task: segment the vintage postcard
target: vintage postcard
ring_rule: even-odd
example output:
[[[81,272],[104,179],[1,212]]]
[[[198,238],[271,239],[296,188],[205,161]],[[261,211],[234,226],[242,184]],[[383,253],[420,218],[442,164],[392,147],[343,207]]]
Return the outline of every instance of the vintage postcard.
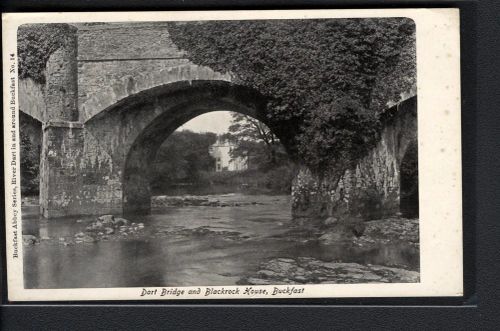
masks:
[[[298,298],[355,297],[462,296],[462,240],[459,11],[455,9],[352,10],[70,13],[3,13],[3,95],[8,296],[9,301]]]

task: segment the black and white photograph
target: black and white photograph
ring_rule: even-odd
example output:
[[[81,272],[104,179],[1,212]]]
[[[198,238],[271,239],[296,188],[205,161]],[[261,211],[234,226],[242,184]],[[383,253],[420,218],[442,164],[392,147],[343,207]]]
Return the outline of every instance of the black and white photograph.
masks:
[[[11,196],[15,226],[12,255],[21,261],[22,275],[15,283],[25,290],[134,288],[136,299],[225,298],[232,296],[283,297],[307,295],[307,285],[404,284],[418,286],[423,280],[421,217],[424,213],[438,223],[440,209],[422,209],[440,184],[439,180],[424,188],[419,177],[433,165],[448,167],[439,157],[454,161],[453,145],[442,148],[443,140],[438,138],[426,165],[419,165],[423,134],[444,134],[438,119],[435,127],[422,128],[419,70],[417,22],[409,16],[304,18],[259,18],[142,20],[139,14],[132,20],[85,20],[23,23],[16,26],[14,52],[3,57],[16,63],[14,78],[8,80],[4,96],[16,102],[3,131],[18,147],[12,155],[17,170],[6,180],[16,188]],[[449,116],[448,125],[454,125],[461,109],[435,107],[426,118]],[[453,208],[454,191],[442,208]],[[353,296],[370,294],[368,289]],[[457,54],[447,53],[451,62]],[[460,166],[452,174],[458,178]]]

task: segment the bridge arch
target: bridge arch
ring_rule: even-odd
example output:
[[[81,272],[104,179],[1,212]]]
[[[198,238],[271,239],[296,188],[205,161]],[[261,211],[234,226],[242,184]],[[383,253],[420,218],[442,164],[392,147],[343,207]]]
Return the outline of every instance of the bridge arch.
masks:
[[[136,213],[146,213],[150,211],[151,192],[149,184],[151,166],[156,158],[156,153],[163,142],[178,128],[190,120],[202,114],[214,111],[229,111],[241,113],[257,119],[267,125],[282,142],[286,150],[290,150],[291,146],[286,143],[286,127],[278,126],[268,118],[266,110],[266,98],[254,89],[224,81],[209,81],[197,80],[172,83],[150,89],[128,97],[94,117],[85,123],[85,129],[105,148],[113,163],[114,171],[118,171],[121,184],[122,200],[122,209],[125,214]]]
[[[115,104],[126,101],[139,93],[154,89],[160,89],[170,84],[189,83],[199,81],[218,81],[231,82],[231,75],[227,73],[224,74],[214,71],[208,67],[196,65],[191,63],[185,63],[175,66],[170,66],[149,72],[130,74],[125,74],[118,78],[111,81],[110,85],[101,88],[97,91],[89,91],[79,101],[80,121],[86,122],[106,109],[114,106]]]

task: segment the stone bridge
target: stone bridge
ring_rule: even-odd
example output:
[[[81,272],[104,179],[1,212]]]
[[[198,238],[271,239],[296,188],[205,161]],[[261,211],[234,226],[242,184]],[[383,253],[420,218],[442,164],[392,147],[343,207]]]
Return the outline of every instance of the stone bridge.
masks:
[[[149,167],[153,162],[159,147],[170,134],[187,121],[206,112],[223,110],[244,113],[268,124],[264,100],[258,91],[233,83],[231,75],[193,64],[182,50],[178,49],[169,37],[167,26],[161,23],[133,23],[135,24],[73,25],[68,31],[69,42],[52,54],[46,65],[46,85],[39,85],[27,78],[19,82],[20,115],[24,123],[41,123],[40,204],[41,213],[47,218],[67,215],[142,212],[147,213],[150,208]],[[409,141],[416,138],[416,110],[414,97],[409,99],[410,109],[401,116],[396,112],[391,121],[372,157],[377,159],[375,172],[390,173],[390,178],[375,178],[387,197],[397,205],[399,188],[399,169],[401,160]],[[286,129],[269,125],[278,138],[284,134]],[[412,122],[398,127],[400,121]],[[365,162],[364,168],[374,168]],[[34,125],[25,125],[26,130]],[[359,182],[352,187],[361,187]]]

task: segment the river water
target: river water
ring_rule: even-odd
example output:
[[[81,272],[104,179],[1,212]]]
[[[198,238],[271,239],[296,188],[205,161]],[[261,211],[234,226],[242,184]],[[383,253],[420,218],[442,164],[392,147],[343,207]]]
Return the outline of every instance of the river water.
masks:
[[[290,213],[290,198],[286,196],[244,195],[236,194],[216,197],[221,201],[227,202],[229,206],[192,206],[166,207],[154,210],[152,215],[127,219],[132,222],[144,224],[144,229],[135,235],[114,237],[94,242],[74,242],[75,233],[82,232],[96,217],[71,217],[48,220],[40,219],[36,205],[23,207],[23,235],[32,235],[40,239],[38,244],[24,246],[24,272],[26,288],[120,287],[229,285],[240,284],[243,277],[258,270],[260,264],[274,258],[287,258],[308,257],[327,262],[334,261],[401,267],[408,270],[418,270],[418,249],[400,243],[363,247],[341,243],[334,245],[324,245],[312,239],[306,230],[303,234],[297,230]],[[235,201],[246,201],[244,205],[230,206]],[[289,232],[295,229],[293,236]]]

